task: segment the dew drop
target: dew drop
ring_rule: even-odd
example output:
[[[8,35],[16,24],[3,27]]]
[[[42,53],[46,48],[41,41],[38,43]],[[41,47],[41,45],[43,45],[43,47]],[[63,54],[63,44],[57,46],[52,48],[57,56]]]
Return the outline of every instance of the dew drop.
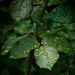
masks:
[[[40,22],[38,19],[38,24]]]
[[[51,67],[48,67],[49,70],[51,70]]]
[[[19,17],[15,19],[17,22],[18,22],[22,19]]]
[[[50,33],[50,30],[47,30],[47,33]]]
[[[53,13],[56,13],[57,9],[55,9],[54,8]]]
[[[10,51],[8,50],[3,51],[6,53],[7,53]]]
[[[42,66],[39,67],[42,68]]]
[[[49,58],[52,59],[52,57]]]
[[[31,4],[31,2],[28,2],[27,5]]]
[[[26,8],[28,6],[25,5],[22,7]]]
[[[11,55],[10,58],[11,59],[15,57],[15,55]]]

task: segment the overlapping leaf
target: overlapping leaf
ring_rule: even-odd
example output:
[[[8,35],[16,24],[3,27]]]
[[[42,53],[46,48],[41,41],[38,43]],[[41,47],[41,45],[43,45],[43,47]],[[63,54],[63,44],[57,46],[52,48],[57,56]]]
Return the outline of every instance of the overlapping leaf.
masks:
[[[10,52],[10,58],[14,58],[14,59],[18,58],[22,58],[27,56],[32,49],[34,49],[38,48],[40,44],[38,42],[35,37],[30,36],[29,38],[28,36],[24,38],[19,41],[15,44],[14,45],[11,49]]]
[[[64,2],[67,2],[69,0],[49,0],[48,5],[49,6],[53,4],[60,4]]]
[[[16,27],[15,28],[15,32],[18,33],[23,34],[27,33],[31,33],[34,32],[33,25],[29,23],[31,23],[31,21],[29,20],[24,20],[18,23],[20,24]]]
[[[14,44],[15,43],[19,40],[22,39],[22,38],[27,36],[28,35],[24,35],[20,37],[16,36],[18,35],[11,34],[5,42],[2,48],[2,50],[1,54],[4,55],[8,53]]]
[[[31,15],[32,20],[36,23],[38,23],[42,21],[42,14],[43,10],[39,9],[38,10],[34,10]]]
[[[38,49],[35,50],[35,56],[37,65],[41,68],[43,68],[51,70],[53,66],[56,62],[59,57],[59,55],[55,47],[51,46],[48,44],[44,42],[43,41],[43,46],[42,46]]]
[[[56,37],[49,35],[45,35],[45,36],[42,41],[46,41],[43,43],[46,43],[55,47],[58,51],[63,51],[61,52],[67,53],[71,51],[72,50],[71,46],[67,40],[63,38]]]
[[[31,0],[13,0],[10,6],[10,10],[12,18],[15,19],[17,20],[15,21],[20,21],[21,19],[28,18],[30,15],[30,13],[32,9]]]
[[[56,22],[63,23],[70,23],[75,21],[75,12],[74,14],[75,8],[74,10],[75,6],[73,4],[69,3],[64,3],[62,4],[50,12],[48,16],[47,17],[52,20]]]

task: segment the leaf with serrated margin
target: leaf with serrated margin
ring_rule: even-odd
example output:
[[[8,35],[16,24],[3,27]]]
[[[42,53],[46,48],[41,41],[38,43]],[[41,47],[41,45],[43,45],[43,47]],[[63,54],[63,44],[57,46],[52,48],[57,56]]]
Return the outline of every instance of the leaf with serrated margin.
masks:
[[[28,35],[24,35],[20,37],[16,36],[18,35],[12,34],[7,38],[7,39],[4,44],[2,48],[1,54],[3,55],[7,54],[15,43],[21,39],[27,36]]]
[[[49,35],[45,35],[42,41],[46,41],[43,43],[46,43],[53,46],[59,51],[66,53],[70,52],[72,49],[71,45],[70,44],[66,39],[62,38],[56,37]]]
[[[30,13],[32,9],[32,5],[31,2],[32,4],[31,0],[13,0],[10,6],[10,13],[13,19],[17,20],[15,21],[20,21],[22,19],[30,17]]]
[[[47,18],[48,18],[54,21],[54,22],[63,23],[70,23],[75,21],[75,8],[74,10],[75,6],[75,5],[74,5],[70,3],[64,3],[60,5],[56,8],[51,11],[47,16]]]
[[[43,44],[40,48],[35,50],[35,57],[37,65],[41,68],[43,68],[51,70],[53,66],[56,62],[59,57],[59,55],[55,47],[51,46],[47,44]]]
[[[49,0],[48,5],[48,6],[56,4],[60,4],[68,1],[69,0]]]
[[[19,58],[23,58],[27,56],[31,50],[35,49],[39,47],[40,43],[39,44],[35,37],[32,36],[28,36],[24,38],[19,41],[15,44],[14,45],[11,49],[10,52],[10,58],[14,58],[15,59]]]

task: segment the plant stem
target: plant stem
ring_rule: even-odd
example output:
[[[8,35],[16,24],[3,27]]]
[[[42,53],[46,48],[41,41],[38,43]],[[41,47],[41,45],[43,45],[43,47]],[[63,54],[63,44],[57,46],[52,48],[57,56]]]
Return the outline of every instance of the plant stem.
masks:
[[[45,0],[45,4],[43,10],[43,15],[44,13],[46,8],[49,1],[50,0]]]
[[[33,51],[34,50],[30,51],[28,59],[27,69],[26,70],[25,75],[30,75],[31,65],[31,61],[33,57]],[[33,1],[31,0],[32,7],[31,14],[33,10]],[[31,22],[32,26],[33,25],[33,21],[30,16]]]
[[[37,37],[38,35],[38,27],[39,27],[37,22],[35,29],[35,33],[34,36]]]
[[[35,32],[34,36],[37,37],[38,35],[39,23],[40,22],[36,23]],[[49,0],[46,0],[45,3],[43,10],[42,15],[43,16],[47,5]]]

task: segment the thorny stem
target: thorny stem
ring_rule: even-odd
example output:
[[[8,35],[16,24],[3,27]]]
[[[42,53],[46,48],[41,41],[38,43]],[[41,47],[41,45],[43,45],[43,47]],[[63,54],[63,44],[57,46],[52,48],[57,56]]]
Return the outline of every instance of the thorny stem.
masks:
[[[25,74],[23,75],[30,75],[31,67],[31,61],[33,57],[33,49],[29,54],[28,62]],[[32,4],[32,7],[31,14],[33,10],[33,1],[31,0]],[[32,25],[33,23],[33,21],[30,16],[31,22]]]
[[[33,49],[30,53],[29,59],[30,59],[28,62],[27,68],[25,74],[26,75],[30,75],[31,63],[31,62],[33,58],[32,55],[33,57]],[[36,25],[35,32],[33,33],[35,33],[34,35],[37,39],[38,33],[39,25],[39,21]],[[50,0],[46,0],[45,3],[42,15],[42,17],[44,13],[48,2]],[[33,20],[30,18],[31,20],[32,25],[33,24]],[[32,9],[31,14],[33,10],[34,9]],[[33,2],[32,3],[33,5]]]

